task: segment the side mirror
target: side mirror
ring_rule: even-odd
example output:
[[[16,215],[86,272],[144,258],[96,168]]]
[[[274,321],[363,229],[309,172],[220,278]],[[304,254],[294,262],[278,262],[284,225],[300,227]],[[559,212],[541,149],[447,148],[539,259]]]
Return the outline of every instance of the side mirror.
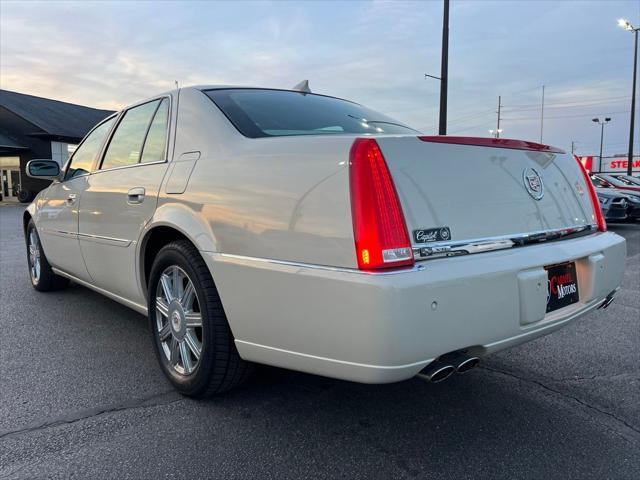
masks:
[[[26,166],[26,172],[29,177],[43,179],[57,179],[60,174],[60,166],[56,161],[47,159],[35,159],[28,162]]]

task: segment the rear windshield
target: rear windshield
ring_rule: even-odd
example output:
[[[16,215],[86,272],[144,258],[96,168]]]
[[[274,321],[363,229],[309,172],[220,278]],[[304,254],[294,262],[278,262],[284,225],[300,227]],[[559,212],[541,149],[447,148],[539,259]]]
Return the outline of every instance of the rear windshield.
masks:
[[[306,135],[363,134],[414,134],[418,132],[391,118],[357,104],[348,101],[326,96],[291,91],[258,89],[218,89],[205,92],[243,135],[252,138],[279,136]]]

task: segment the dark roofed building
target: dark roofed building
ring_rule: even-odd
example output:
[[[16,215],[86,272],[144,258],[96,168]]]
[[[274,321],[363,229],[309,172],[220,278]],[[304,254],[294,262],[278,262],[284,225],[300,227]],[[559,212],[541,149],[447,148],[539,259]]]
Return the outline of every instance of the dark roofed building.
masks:
[[[75,147],[93,126],[113,112],[5,90],[0,90],[0,191],[3,200],[17,200],[19,192],[21,201],[29,201],[39,191],[47,186],[49,182],[30,178],[25,175],[26,162],[34,158],[51,158],[63,165]]]

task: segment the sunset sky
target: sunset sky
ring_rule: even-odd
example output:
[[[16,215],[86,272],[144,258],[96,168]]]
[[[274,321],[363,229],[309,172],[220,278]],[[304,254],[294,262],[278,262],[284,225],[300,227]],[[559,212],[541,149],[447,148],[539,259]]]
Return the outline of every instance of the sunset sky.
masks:
[[[347,98],[377,109],[428,133],[437,132],[439,81],[424,78],[424,73],[439,75],[442,1],[342,2],[335,1],[227,2],[14,2],[2,0],[0,4],[0,88],[112,110],[180,84],[228,84],[288,88],[306,78],[315,92]],[[625,153],[628,140],[633,50],[633,36],[616,25],[617,18],[624,17],[640,25],[640,1],[451,1],[450,30],[449,134],[488,136],[488,129],[495,128],[497,97],[502,95],[504,137],[539,141],[541,86],[547,86],[543,142],[569,148],[574,140],[579,154],[598,154],[600,129],[590,119],[609,115],[613,120],[605,130],[605,154]]]

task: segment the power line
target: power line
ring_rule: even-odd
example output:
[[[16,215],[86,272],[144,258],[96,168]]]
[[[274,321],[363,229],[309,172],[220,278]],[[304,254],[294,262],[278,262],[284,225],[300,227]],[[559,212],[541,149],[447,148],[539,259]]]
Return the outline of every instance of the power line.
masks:
[[[545,103],[545,108],[574,108],[586,106],[614,103],[618,101],[627,100],[631,97],[627,96],[622,96],[620,97],[605,97],[600,100],[578,101],[574,102],[554,103]],[[510,108],[520,110],[536,110],[540,108],[540,104],[533,104],[519,105],[515,104],[504,108]]]
[[[585,117],[603,115],[609,115],[618,114],[629,113],[629,109],[625,111],[605,112],[591,113],[585,114],[563,115],[547,117],[545,118],[549,119],[574,118]],[[523,117],[505,118],[502,120],[509,121],[534,120],[540,118],[536,116],[537,117]]]

